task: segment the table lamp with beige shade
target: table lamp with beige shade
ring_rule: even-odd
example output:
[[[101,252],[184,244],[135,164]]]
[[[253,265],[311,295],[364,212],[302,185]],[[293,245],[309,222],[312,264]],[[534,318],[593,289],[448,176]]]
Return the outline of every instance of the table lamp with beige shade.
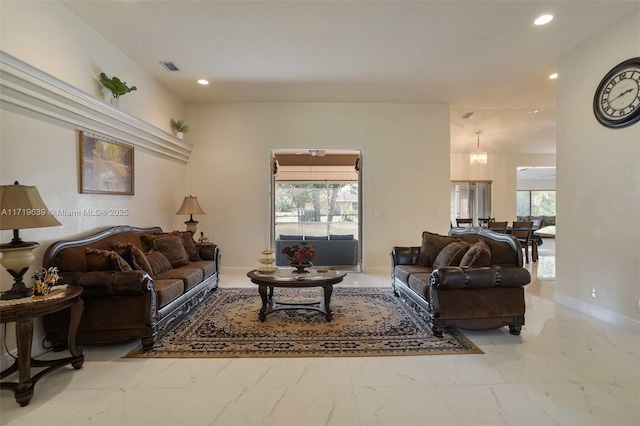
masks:
[[[179,210],[177,211],[176,215],[190,215],[190,219],[184,223],[187,225],[187,231],[190,231],[194,236],[197,228],[198,221],[193,220],[193,214],[205,214],[205,213],[198,203],[197,197],[189,196],[184,198],[183,203]]]
[[[14,279],[14,283],[11,289],[0,294],[0,299],[5,300],[15,299],[29,296],[33,293],[31,288],[27,288],[22,278],[35,258],[33,250],[40,245],[36,242],[24,242],[19,235],[19,230],[33,228],[56,226],[62,225],[49,211],[42,199],[36,187],[21,185],[16,181],[13,185],[0,185],[0,230],[13,230],[13,238],[10,243],[0,244],[0,252],[2,256],[0,262]]]

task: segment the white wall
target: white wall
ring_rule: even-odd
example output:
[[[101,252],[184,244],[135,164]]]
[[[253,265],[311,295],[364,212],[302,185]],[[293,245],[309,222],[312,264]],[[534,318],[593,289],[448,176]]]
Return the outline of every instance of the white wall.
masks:
[[[180,118],[184,107],[183,103],[173,94],[104,38],[57,1],[2,1],[0,8],[0,49],[9,54],[72,85],[85,92],[103,99],[103,89],[98,80],[98,75],[103,71],[109,76],[117,76],[131,85],[135,85],[137,90],[121,97],[119,103],[119,108],[166,131],[171,131],[169,122],[171,117]]]
[[[27,278],[33,276],[34,267],[42,264],[42,256],[48,245],[57,240],[91,233],[114,225],[125,224],[139,226],[159,225],[166,229],[183,229],[183,217],[174,216],[184,195],[185,165],[161,158],[141,150],[135,150],[135,196],[119,196],[84,194],[78,194],[79,167],[78,134],[76,130],[2,107],[0,111],[0,183],[5,186],[17,180],[22,184],[36,186],[49,209],[129,209],[127,217],[57,216],[63,226],[22,230],[21,237],[26,241],[37,241],[41,245],[36,251],[32,269],[25,274]],[[182,113],[185,106],[130,60],[57,2],[2,2],[0,49],[90,94],[101,95],[96,79],[100,69],[117,74],[138,86],[139,90],[121,98],[121,109],[169,131],[169,119]],[[2,267],[0,273],[0,288],[3,292],[11,287],[13,279]],[[6,243],[12,239],[12,231],[1,231],[0,241]],[[10,349],[15,347],[12,326],[7,339]],[[36,329],[34,341],[36,348],[40,343],[42,330]],[[33,283],[26,279],[28,287]]]
[[[197,197],[207,214],[196,217],[200,222],[199,228],[221,247],[223,271],[243,271],[256,266],[261,251],[269,242],[269,197],[270,149],[335,148],[362,149],[363,197],[363,263],[366,271],[387,271],[390,265],[389,253],[393,245],[420,245],[422,230],[447,233],[449,225],[449,107],[438,105],[261,103],[257,104],[187,104],[187,120],[191,124],[190,141],[195,145],[187,170],[187,191]]]
[[[616,26],[579,46],[559,61],[558,97],[557,184],[557,275],[555,300],[606,320],[640,330],[640,220],[640,123],[621,129],[607,129],[597,122],[592,111],[594,91],[606,73],[617,64],[627,59],[640,56],[640,13],[636,13]],[[592,287],[598,288],[598,299],[591,298]]]
[[[469,153],[451,154],[451,180],[492,180],[492,215],[496,220],[512,222],[516,220],[517,167],[522,165],[535,166],[556,166],[556,158],[555,154],[501,154],[489,153],[487,165],[469,165]]]

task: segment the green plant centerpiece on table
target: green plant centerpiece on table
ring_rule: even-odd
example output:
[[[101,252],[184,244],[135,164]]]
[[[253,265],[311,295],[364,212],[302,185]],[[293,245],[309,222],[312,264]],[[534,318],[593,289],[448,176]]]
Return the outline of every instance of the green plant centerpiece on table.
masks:
[[[183,134],[188,132],[189,130],[189,126],[181,120],[177,120],[171,119],[170,122],[171,128],[178,134]]]
[[[136,86],[127,87],[127,84],[116,77],[108,78],[106,74],[102,72],[99,77],[100,83],[105,87],[111,91],[114,98],[118,98],[123,95],[132,91],[137,90]]]
[[[304,268],[314,266],[311,262],[315,256],[315,246],[308,243],[302,243],[300,244],[281,248],[281,253],[286,255],[289,260],[289,265],[296,268],[296,273],[309,273]]]

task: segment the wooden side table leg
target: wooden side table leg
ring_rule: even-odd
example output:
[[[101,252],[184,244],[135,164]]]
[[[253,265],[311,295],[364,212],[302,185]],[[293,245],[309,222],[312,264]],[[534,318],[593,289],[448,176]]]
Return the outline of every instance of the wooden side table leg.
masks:
[[[77,303],[70,307],[70,322],[68,336],[68,343],[70,352],[73,357],[77,359],[72,362],[73,368],[77,370],[81,368],[84,362],[84,357],[82,349],[78,348],[76,344],[76,337],[84,306],[84,303],[82,299],[78,299]]]
[[[15,398],[17,403],[21,406],[25,406],[29,404],[33,396],[33,390],[34,386],[31,380],[30,372],[31,364],[31,355],[33,335],[33,316],[31,311],[17,313],[16,326],[17,349],[19,372],[19,380],[15,392]]]

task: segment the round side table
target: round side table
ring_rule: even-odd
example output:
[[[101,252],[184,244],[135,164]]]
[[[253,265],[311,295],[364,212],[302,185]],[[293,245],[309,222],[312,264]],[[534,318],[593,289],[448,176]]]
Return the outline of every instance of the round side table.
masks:
[[[19,372],[19,382],[0,382],[0,388],[14,390],[16,402],[22,406],[28,405],[34,394],[35,384],[45,375],[63,366],[70,364],[77,370],[81,368],[84,362],[84,356],[81,349],[76,346],[75,340],[83,309],[83,303],[81,296],[83,291],[81,287],[68,285],[65,290],[62,297],[52,297],[35,298],[28,302],[5,305],[0,308],[1,323],[16,322],[17,358],[15,363],[0,373],[0,380],[17,371]],[[62,310],[70,307],[70,323],[68,341],[71,357],[53,360],[38,360],[31,357],[33,334],[33,319],[39,317]],[[36,367],[48,367],[31,377],[31,366]]]

